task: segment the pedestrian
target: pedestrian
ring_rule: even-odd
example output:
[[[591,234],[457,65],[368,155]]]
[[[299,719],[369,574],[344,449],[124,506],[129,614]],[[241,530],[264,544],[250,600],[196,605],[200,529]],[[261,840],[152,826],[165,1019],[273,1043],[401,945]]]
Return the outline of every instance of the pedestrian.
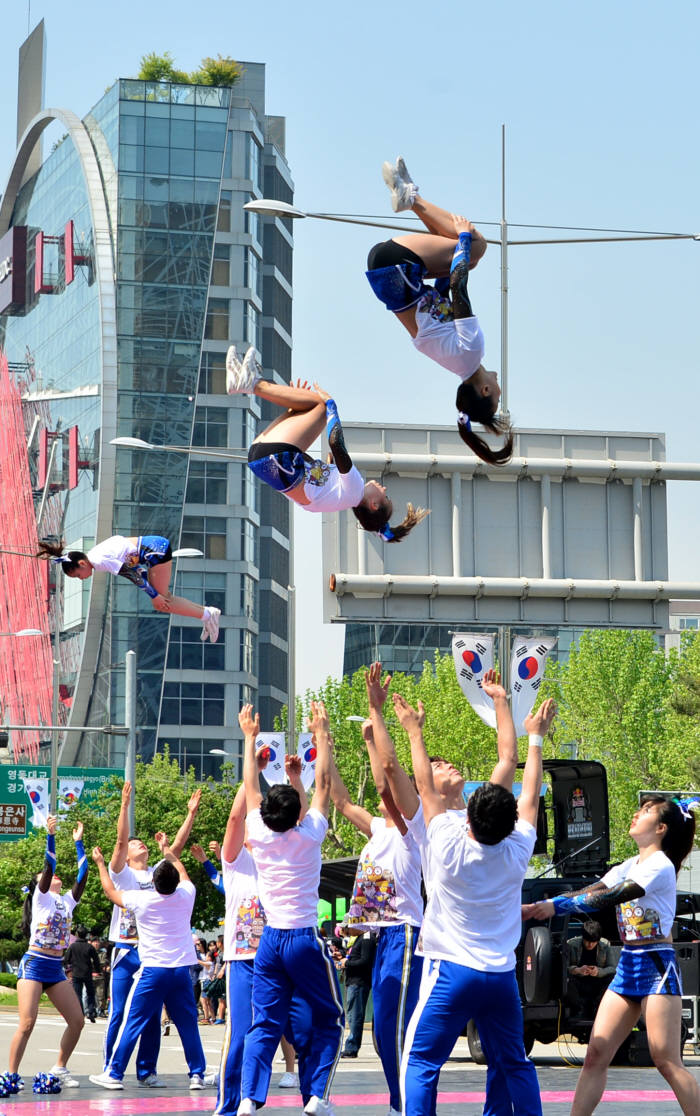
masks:
[[[85,992],[86,1004],[87,1009],[85,1013],[91,1022],[95,1022],[97,1013],[95,985],[93,973],[100,975],[100,962],[96,951],[92,943],[87,941],[87,929],[82,926],[76,929],[76,940],[69,946],[64,958],[64,966],[70,973],[72,983],[80,1004],[83,1005],[83,992]]]

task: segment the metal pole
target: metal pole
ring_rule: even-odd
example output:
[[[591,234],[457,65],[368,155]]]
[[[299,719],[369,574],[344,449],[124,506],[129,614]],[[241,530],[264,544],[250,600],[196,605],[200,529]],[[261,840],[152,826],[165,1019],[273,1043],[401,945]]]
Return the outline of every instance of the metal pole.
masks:
[[[499,664],[502,684],[507,692],[509,704],[511,700],[510,685],[510,660],[511,638],[511,629],[509,625],[503,625],[498,628],[499,646]]]
[[[501,392],[500,409],[505,414],[509,414],[508,401],[508,227],[506,219],[506,142],[505,123],[502,127],[502,208],[500,225],[501,235]]]
[[[125,780],[132,784],[132,792],[128,810],[129,830],[130,834],[135,834],[135,785],[136,721],[136,652],[130,649],[126,654],[125,703],[125,725],[127,729],[125,764]]]
[[[288,636],[287,641],[288,649],[287,694],[288,708],[288,743],[287,754],[296,754],[296,687],[295,652],[296,592],[294,582],[294,505],[290,509],[289,532],[289,573],[288,596]]]
[[[57,812],[58,779],[59,710],[60,664],[60,645],[56,639],[53,663],[53,679],[52,712],[53,727],[51,735],[51,760],[50,783],[50,813],[55,816]]]

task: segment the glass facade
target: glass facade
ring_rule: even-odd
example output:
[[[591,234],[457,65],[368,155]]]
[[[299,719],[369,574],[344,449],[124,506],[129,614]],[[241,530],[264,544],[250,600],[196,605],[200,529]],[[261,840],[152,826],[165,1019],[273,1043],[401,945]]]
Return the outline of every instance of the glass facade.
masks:
[[[99,293],[89,263],[66,285],[60,237],[70,219],[80,251],[89,260],[94,247],[88,191],[74,142],[66,135],[19,194],[11,223],[29,226],[28,290],[33,292],[36,232],[53,237],[44,255],[44,283],[52,292],[32,295],[23,314],[0,318],[0,341],[14,372],[26,385],[26,426],[36,412],[40,429],[59,434],[53,485],[47,487],[39,535],[61,537],[72,547],[86,550],[94,543],[100,508],[111,508],[111,534],[165,534],[177,546],[201,549],[204,558],[179,560],[171,591],[223,611],[218,644],[200,642],[200,621],[155,613],[147,596],[120,579],[110,578],[97,641],[80,658],[92,584],[58,577],[63,683],[70,694],[80,668],[92,677],[86,724],[124,723],[125,651],[137,651],[139,750],[144,757],[167,745],[198,773],[215,771],[224,759],[210,760],[210,747],[240,756],[237,712],[242,700],[255,700],[267,728],[286,700],[286,615],[289,523],[277,508],[268,523],[256,481],[240,462],[175,453],[118,449],[112,474],[99,476],[103,393]],[[291,232],[276,219],[250,221],[241,207],[273,179],[286,200],[294,194],[283,148],[284,121],[264,115],[264,65],[247,62],[240,83],[231,89],[118,80],[86,117],[110,220],[116,291],[116,433],[156,444],[231,450],[243,458],[262,418],[258,400],[225,394],[225,355],[228,344],[255,344],[269,377],[288,380],[291,368]],[[67,762],[92,763],[105,743],[92,733],[63,745]],[[68,459],[63,431],[78,425],[80,478],[72,489],[67,484]],[[276,633],[260,633],[260,608],[270,613],[270,597],[283,602],[283,618],[275,611]],[[38,442],[31,450],[37,508],[43,501]],[[273,571],[260,565],[272,531],[279,553]],[[263,248],[268,224],[276,228],[268,261]],[[281,252],[289,254],[284,271],[278,269]],[[285,670],[278,663],[282,633]]]

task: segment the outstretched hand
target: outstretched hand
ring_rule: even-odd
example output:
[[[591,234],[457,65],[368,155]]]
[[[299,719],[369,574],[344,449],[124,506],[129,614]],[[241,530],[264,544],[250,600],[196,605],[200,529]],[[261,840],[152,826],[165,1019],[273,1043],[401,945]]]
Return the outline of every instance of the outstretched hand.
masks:
[[[57,819],[54,815],[49,815],[46,820],[46,825],[48,835],[55,835],[57,826]]]
[[[417,711],[400,695],[395,692],[392,696],[393,700],[394,710],[400,723],[405,730],[410,733],[411,730],[421,730],[425,721],[425,710],[422,701],[419,700]]]
[[[98,866],[105,863],[103,854],[99,846],[95,846],[92,851],[92,859]]]
[[[554,905],[552,901],[547,900],[528,904],[523,904],[521,908],[522,921],[532,920],[543,921],[553,916],[555,912]]]
[[[362,722],[361,729],[363,739],[366,745],[372,745],[374,742],[374,736],[372,723],[370,718],[368,718]]]
[[[310,714],[308,718],[307,725],[308,731],[312,733],[322,732],[329,733],[329,719],[325,704],[321,701],[316,702],[311,701]]]
[[[548,732],[553,722],[557,712],[557,706],[552,698],[545,699],[535,712],[528,715],[524,721],[524,727],[526,732],[544,737]]]
[[[217,859],[221,860],[221,844],[216,840],[210,840],[208,847],[210,851]]]
[[[253,704],[244,704],[240,711],[238,717],[240,727],[246,737],[254,736],[257,737],[260,731],[260,718],[258,713],[253,714]]]
[[[132,793],[132,785],[130,781],[125,781],[122,788],[121,801],[122,807],[127,807],[131,801]]]
[[[84,831],[84,825],[82,821],[79,821],[74,828],[72,833],[73,841],[77,842],[82,840]]]
[[[194,791],[189,800],[188,805],[188,814],[196,815],[200,804],[202,793],[202,788],[199,788]]]
[[[266,768],[268,764],[270,756],[270,750],[268,745],[262,744],[257,749],[255,755],[258,772],[263,772]]]
[[[365,672],[365,682],[370,709],[375,709],[381,712],[386,702],[392,675],[386,675],[383,684],[381,678],[382,668],[380,662],[375,662],[371,666],[368,672]]]
[[[165,852],[169,846],[168,836],[162,831],[160,831],[155,834],[155,840],[162,855],[165,855]]]
[[[505,688],[501,683],[501,675],[493,668],[486,671],[483,676],[482,681],[481,688],[484,693],[493,700],[497,698],[506,699],[507,696]]]
[[[320,399],[324,403],[333,397],[324,389],[322,389],[318,383],[314,382],[313,389]]]
[[[292,778],[300,779],[301,777],[303,765],[301,757],[297,755],[286,755],[284,763],[285,765],[285,772],[291,783]]]
[[[194,859],[200,863],[204,863],[207,858],[204,850],[201,845],[194,843],[190,848],[190,852]]]

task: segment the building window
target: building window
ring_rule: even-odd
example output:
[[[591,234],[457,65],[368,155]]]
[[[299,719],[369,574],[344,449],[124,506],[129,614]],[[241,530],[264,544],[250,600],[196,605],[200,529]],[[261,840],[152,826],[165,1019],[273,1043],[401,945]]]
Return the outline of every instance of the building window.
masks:
[[[226,394],[226,378],[225,359],[224,354],[205,352],[202,357],[200,373],[199,391],[204,394]]]
[[[261,236],[261,218],[260,214],[249,210],[244,210],[245,222],[244,226],[245,232],[251,235],[258,243],[262,243]]]
[[[175,591],[176,595],[181,595],[199,604],[219,608],[222,613],[226,613],[226,574],[207,571],[179,571],[176,578]]]
[[[232,191],[228,190],[222,190],[220,194],[219,203],[217,225],[217,230],[223,232],[231,232]]]
[[[245,323],[246,335],[246,340],[256,348],[260,353],[262,349],[262,338],[261,317],[259,313],[252,303],[248,301],[246,309]]]
[[[699,617],[680,616],[679,619],[679,630],[697,630],[699,625]]]
[[[241,417],[241,445],[245,448],[249,448],[256,436],[257,430],[257,421],[253,413],[250,409],[246,408],[240,411]]]
[[[255,555],[257,532],[250,521],[244,519],[240,535],[241,545],[240,556],[241,560],[255,564]]]
[[[202,504],[227,504],[227,464],[218,462],[204,462],[192,460],[190,464],[187,486],[186,497],[187,502]]]
[[[225,632],[222,631],[216,644],[201,641],[199,628],[172,627],[168,650],[167,668],[177,670],[199,670],[204,671],[225,670]]]
[[[195,414],[193,433],[193,445],[197,446],[218,447],[225,447],[228,443],[228,416],[229,412],[227,408],[213,407],[197,407]]]
[[[161,707],[161,723],[180,725],[224,725],[224,700],[225,688],[223,684],[205,683],[179,683],[165,682],[163,690],[163,699]]]
[[[243,616],[252,617],[256,616],[257,583],[255,579],[245,573],[240,576],[240,611]]]
[[[213,559],[226,559],[226,518],[211,516],[191,516],[185,515],[183,519],[183,525],[181,537],[181,547],[186,548],[195,548],[201,550],[206,558]]]
[[[212,285],[228,287],[230,284],[230,245],[220,243],[216,243],[214,247],[214,254],[212,276]]]
[[[159,750],[163,750],[167,746],[170,758],[178,762],[181,773],[185,775],[192,769],[198,782],[210,776],[220,782],[222,765],[228,761],[234,764],[236,780],[240,778],[242,773],[242,758],[240,752],[241,747],[238,742],[228,741],[220,741],[215,738],[204,739],[174,738],[168,736],[159,740]],[[224,757],[210,754],[213,747],[219,747],[228,754]]]
[[[260,188],[260,169],[261,163],[260,152],[260,148],[255,138],[252,133],[248,133],[248,140],[246,156],[246,178],[250,180],[257,188]]]
[[[251,248],[248,247],[246,257],[246,274],[245,285],[262,300],[262,274],[259,257]]]
[[[205,339],[225,341],[229,339],[229,299],[211,298],[208,299],[205,333]]]
[[[245,630],[240,630],[240,670],[250,674],[254,674],[255,658],[255,638],[252,632]]]

